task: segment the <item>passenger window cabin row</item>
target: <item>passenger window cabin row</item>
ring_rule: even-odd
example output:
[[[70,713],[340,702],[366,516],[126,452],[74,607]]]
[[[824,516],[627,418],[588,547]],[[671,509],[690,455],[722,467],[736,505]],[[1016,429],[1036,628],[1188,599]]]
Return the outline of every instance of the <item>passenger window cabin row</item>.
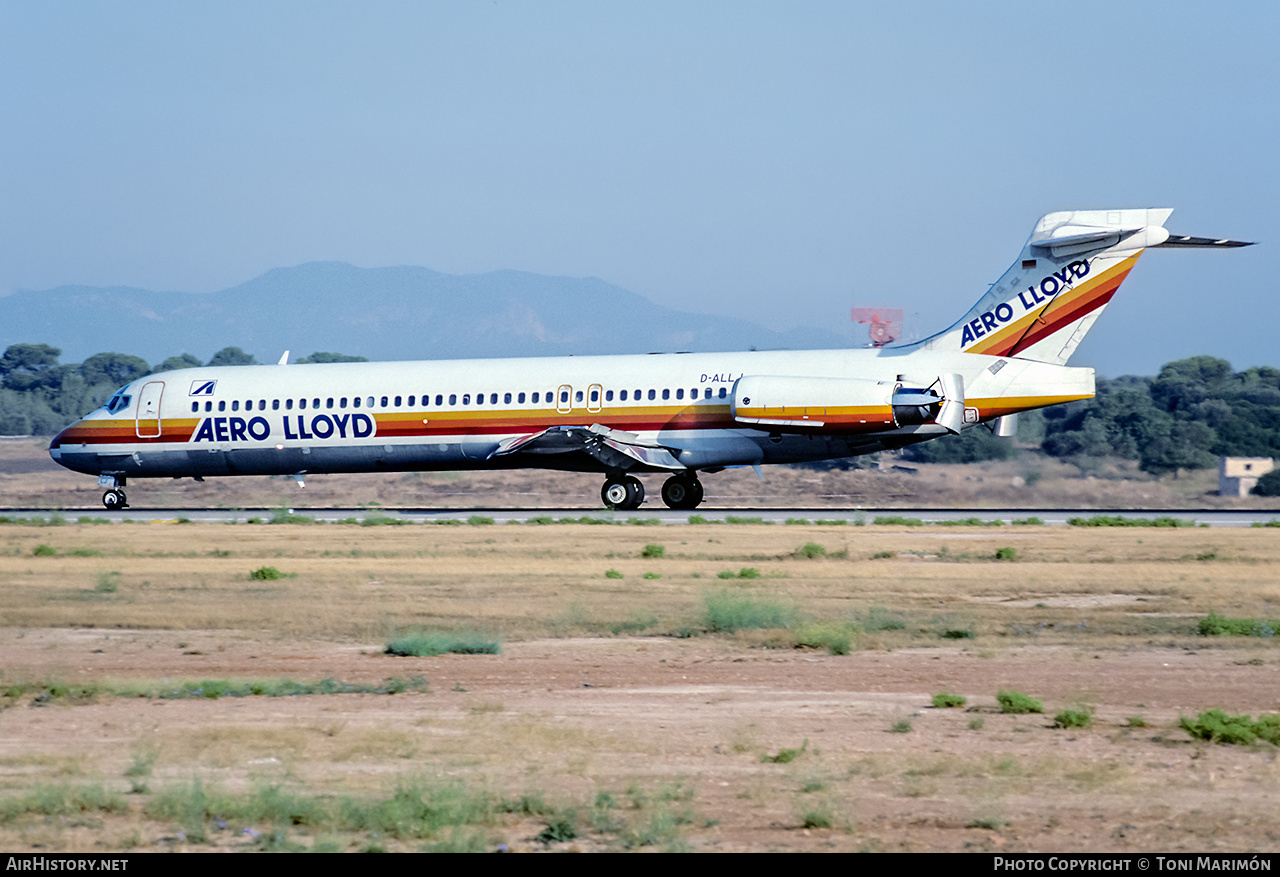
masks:
[[[329,397],[323,400],[325,409],[343,409],[378,408],[389,410],[403,408],[431,408],[498,405],[500,396],[503,404],[537,404],[564,406],[587,402],[584,390],[573,391],[574,402],[570,403],[570,389],[563,388],[552,392],[489,393],[434,395],[434,406],[430,394],[421,395],[420,404],[416,395],[401,396]],[[695,387],[686,392],[684,388],[647,389],[621,390],[616,393],[618,402],[668,400],[699,400],[699,390]],[[268,399],[221,401],[216,402],[217,411],[247,412],[268,410]],[[323,406],[320,398],[301,398],[296,401],[296,410],[319,409]],[[703,388],[702,400],[727,399],[727,387],[721,386],[715,394],[712,387]],[[295,399],[270,399],[270,410],[295,410]],[[600,405],[600,388],[592,387],[589,391],[591,405]],[[605,403],[615,402],[615,390],[608,390],[603,393]],[[215,403],[207,399],[202,407],[205,412],[213,412]],[[193,401],[190,408],[193,413],[200,412],[200,402]]]

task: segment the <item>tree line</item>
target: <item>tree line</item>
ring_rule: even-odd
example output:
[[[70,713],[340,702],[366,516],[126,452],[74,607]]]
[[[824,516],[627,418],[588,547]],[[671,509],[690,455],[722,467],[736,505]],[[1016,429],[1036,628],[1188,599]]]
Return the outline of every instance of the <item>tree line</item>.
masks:
[[[258,360],[238,347],[227,347],[215,353],[207,363],[188,353],[170,357],[153,367],[137,356],[110,352],[98,353],[77,364],[60,364],[61,349],[45,344],[11,344],[0,358],[0,435],[52,435],[86,413],[102,405],[116,389],[140,377],[159,372],[205,366],[256,365]],[[317,352],[296,362],[343,362],[368,361],[363,357],[323,352]]]
[[[1165,364],[1157,376],[1098,379],[1095,398],[1019,415],[1018,445],[1038,447],[1051,456],[1084,463],[1111,455],[1136,461],[1144,471],[1155,474],[1214,467],[1219,456],[1280,457],[1280,369],[1262,366],[1234,373],[1227,361],[1205,355]],[[152,367],[139,357],[117,353],[98,353],[77,364],[59,364],[60,349],[46,344],[13,344],[0,356],[0,435],[50,435],[103,403],[115,389],[148,374],[191,367],[259,364],[239,347],[225,347],[205,363],[188,353],[173,356]],[[1015,444],[978,427],[964,433],[910,447],[903,453],[907,459],[922,462],[971,462],[1012,457],[1016,452]],[[366,358],[318,351],[296,362],[359,362]]]

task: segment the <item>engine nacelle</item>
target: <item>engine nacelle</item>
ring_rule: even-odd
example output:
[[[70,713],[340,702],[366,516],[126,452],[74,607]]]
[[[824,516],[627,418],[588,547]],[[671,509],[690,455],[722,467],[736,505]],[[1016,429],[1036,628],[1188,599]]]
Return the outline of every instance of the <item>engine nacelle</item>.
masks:
[[[736,381],[731,402],[733,416],[737,422],[759,428],[847,433],[875,432],[928,423],[937,423],[958,432],[965,405],[962,378],[958,375],[944,375],[927,388],[905,386],[898,382],[855,379],[750,375]]]

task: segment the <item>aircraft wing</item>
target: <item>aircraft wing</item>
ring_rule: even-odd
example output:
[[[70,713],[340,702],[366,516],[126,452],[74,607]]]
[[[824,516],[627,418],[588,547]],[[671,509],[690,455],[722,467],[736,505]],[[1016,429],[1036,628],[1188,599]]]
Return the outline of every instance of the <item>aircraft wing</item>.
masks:
[[[489,456],[491,458],[514,453],[555,454],[560,453],[585,452],[609,467],[625,470],[633,468],[636,463],[658,469],[682,471],[688,468],[676,459],[671,449],[641,439],[636,434],[613,429],[600,424],[586,426],[555,426],[539,432],[516,436],[503,440]]]

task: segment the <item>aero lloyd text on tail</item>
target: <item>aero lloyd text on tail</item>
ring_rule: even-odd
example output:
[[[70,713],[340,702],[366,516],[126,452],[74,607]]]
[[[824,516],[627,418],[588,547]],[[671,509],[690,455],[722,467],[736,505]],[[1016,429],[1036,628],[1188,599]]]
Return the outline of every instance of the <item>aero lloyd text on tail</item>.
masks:
[[[1051,213],[1040,220],[1015,263],[957,323],[917,343],[867,349],[287,365],[287,352],[276,366],[212,367],[148,375],[120,388],[105,405],[62,431],[50,444],[52,459],[74,470],[98,476],[107,508],[124,508],[127,478],[291,474],[301,483],[310,473],[542,468],[603,473],[602,500],[611,509],[634,509],[646,499],[641,475],[662,473],[661,499],[671,508],[693,509],[703,501],[702,475],[731,467],[829,459],[889,450],[978,427],[1012,436],[1017,413],[1094,395],[1094,371],[1064,365],[1146,248],[1245,246],[1239,241],[1171,236],[1163,226],[1171,209],[1128,209]]]

